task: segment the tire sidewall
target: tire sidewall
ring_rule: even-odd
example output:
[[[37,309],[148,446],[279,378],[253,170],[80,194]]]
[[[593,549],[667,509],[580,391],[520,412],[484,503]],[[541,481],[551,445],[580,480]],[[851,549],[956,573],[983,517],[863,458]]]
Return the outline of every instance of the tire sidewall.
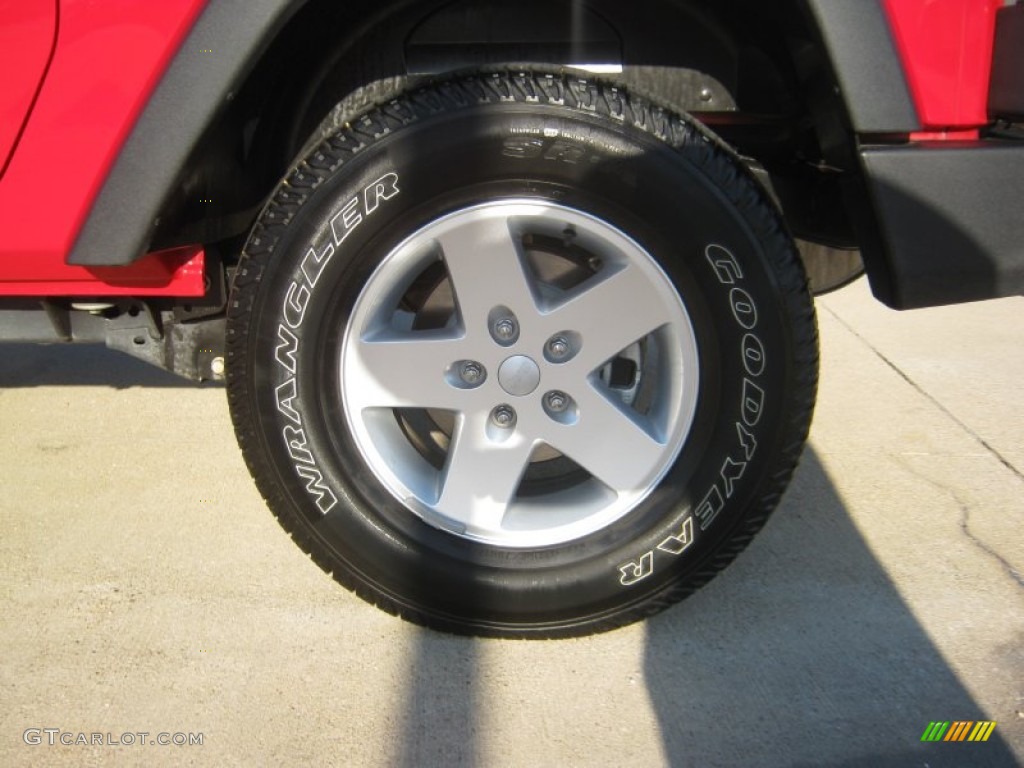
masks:
[[[324,175],[277,240],[259,288],[249,358],[264,448],[299,522],[329,556],[367,588],[414,610],[483,626],[586,622],[643,602],[691,577],[744,520],[773,468],[787,415],[792,343],[769,248],[788,248],[787,237],[766,245],[742,198],[758,194],[751,179],[737,174],[727,185],[702,169],[699,143],[674,149],[642,131],[558,109],[515,104],[479,106],[417,122],[381,138]],[[352,441],[341,403],[340,352],[346,321],[363,287],[381,261],[408,235],[443,215],[486,200],[547,200],[594,215],[627,233],[654,257],[679,291],[696,333],[700,359],[700,387],[695,422],[679,456],[658,487],[635,509],[605,529],[566,544],[534,550],[507,549],[473,542],[432,527],[402,506],[375,478]]]

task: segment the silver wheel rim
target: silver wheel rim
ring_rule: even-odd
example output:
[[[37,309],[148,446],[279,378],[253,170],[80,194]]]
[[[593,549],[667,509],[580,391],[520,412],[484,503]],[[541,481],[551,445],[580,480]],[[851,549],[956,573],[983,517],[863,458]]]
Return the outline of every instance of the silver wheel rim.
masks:
[[[698,351],[692,323],[668,276],[638,243],[610,224],[578,210],[550,203],[510,199],[461,209],[425,225],[389,253],[364,285],[345,329],[341,354],[341,388],[347,428],[372,474],[406,508],[431,525],[467,539],[505,547],[545,547],[577,539],[603,529],[632,511],[654,490],[679,455],[693,422],[699,387]]]

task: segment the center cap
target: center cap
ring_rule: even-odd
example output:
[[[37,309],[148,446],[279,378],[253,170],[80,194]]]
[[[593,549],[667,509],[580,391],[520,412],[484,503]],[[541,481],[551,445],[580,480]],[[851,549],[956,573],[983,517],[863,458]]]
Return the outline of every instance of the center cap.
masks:
[[[498,374],[498,379],[501,386],[508,394],[516,396],[526,396],[536,389],[540,381],[540,367],[530,358],[522,355],[508,357],[501,365]]]

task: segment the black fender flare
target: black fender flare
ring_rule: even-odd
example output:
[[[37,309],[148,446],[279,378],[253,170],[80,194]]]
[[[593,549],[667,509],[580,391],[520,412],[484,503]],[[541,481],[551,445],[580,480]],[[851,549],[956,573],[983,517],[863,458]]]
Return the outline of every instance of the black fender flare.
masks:
[[[116,266],[130,264],[145,254],[160,222],[162,209],[193,149],[284,27],[311,0],[209,0],[145,106],[101,187],[66,262],[84,266]],[[853,130],[858,133],[910,132],[920,125],[880,0],[792,0],[803,4],[811,24],[816,26],[834,68]],[[720,74],[729,67],[730,55],[702,49],[696,42],[711,28],[697,24],[688,35],[680,32],[682,41],[691,40],[687,56],[696,56],[695,64]],[[665,14],[694,13],[694,19],[700,19],[700,3],[662,1]],[[213,48],[219,53],[214,57],[197,55],[199,50]],[[429,19],[432,12],[427,2],[423,4],[423,19]]]
[[[129,264],[144,255],[158,222],[163,202],[194,147],[223,105],[229,102],[262,51],[306,0],[210,0],[184,41],[137,120],[101,188],[67,260],[68,264],[90,266]],[[199,56],[199,49],[214,48],[218,56]]]

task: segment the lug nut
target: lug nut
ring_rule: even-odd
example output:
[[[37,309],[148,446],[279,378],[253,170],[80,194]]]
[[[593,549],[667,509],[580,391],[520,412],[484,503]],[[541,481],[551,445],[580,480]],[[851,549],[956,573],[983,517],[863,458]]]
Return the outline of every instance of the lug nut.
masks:
[[[553,412],[562,412],[568,407],[569,401],[569,397],[565,393],[558,391],[551,391],[546,394],[545,398],[545,402],[548,409]]]
[[[549,340],[547,347],[549,354],[554,358],[559,359],[564,357],[570,352],[570,345],[568,340],[562,336],[556,336]]]
[[[492,329],[495,338],[501,341],[510,341],[515,337],[517,329],[515,321],[510,318],[503,318],[495,322]]]
[[[483,369],[480,365],[471,361],[463,364],[460,371],[460,376],[464,382],[471,385],[475,385],[481,382],[484,374]]]
[[[503,428],[509,428],[515,423],[516,417],[515,412],[511,407],[502,405],[494,408],[491,414],[491,419],[496,426]]]

